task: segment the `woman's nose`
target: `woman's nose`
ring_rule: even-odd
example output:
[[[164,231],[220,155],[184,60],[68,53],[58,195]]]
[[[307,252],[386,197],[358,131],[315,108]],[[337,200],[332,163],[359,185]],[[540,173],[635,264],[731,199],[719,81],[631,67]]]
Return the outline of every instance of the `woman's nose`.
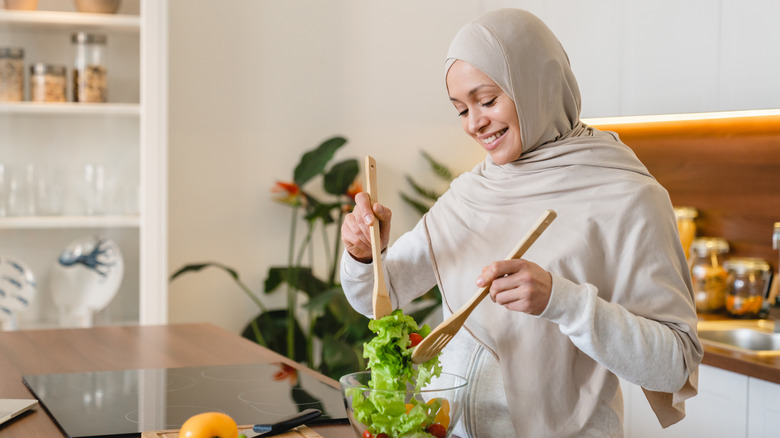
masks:
[[[481,129],[489,123],[488,119],[483,115],[481,111],[471,111],[469,114],[469,131],[474,134],[480,133]]]

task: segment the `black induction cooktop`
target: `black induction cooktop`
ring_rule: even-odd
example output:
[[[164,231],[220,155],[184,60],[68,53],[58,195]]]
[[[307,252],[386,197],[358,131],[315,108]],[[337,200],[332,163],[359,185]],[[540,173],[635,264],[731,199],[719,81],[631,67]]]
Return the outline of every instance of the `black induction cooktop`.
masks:
[[[320,409],[324,415],[311,423],[346,422],[347,418],[340,390],[321,382],[314,377],[279,363],[262,363],[243,365],[107,371],[22,376],[24,383],[66,435],[71,438],[100,437],[139,437],[143,431],[177,429],[192,415],[209,411],[223,412],[229,415],[240,425],[271,423],[308,408]]]

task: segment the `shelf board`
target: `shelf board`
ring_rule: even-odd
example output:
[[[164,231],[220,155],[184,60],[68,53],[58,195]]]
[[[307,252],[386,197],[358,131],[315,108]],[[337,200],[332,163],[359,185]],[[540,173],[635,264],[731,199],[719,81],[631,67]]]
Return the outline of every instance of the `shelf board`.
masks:
[[[139,104],[117,103],[47,103],[25,102],[14,102],[12,103],[0,103],[0,114],[43,115],[97,115],[120,116],[140,116],[141,108]]]
[[[0,10],[0,22],[13,26],[30,28],[39,27],[72,29],[88,27],[94,29],[139,32],[141,24],[141,16],[69,12],[47,11],[22,11]]]
[[[61,229],[68,228],[72,229],[79,228],[140,228],[140,218],[136,216],[42,216],[40,217],[6,217],[0,218],[0,229]]]

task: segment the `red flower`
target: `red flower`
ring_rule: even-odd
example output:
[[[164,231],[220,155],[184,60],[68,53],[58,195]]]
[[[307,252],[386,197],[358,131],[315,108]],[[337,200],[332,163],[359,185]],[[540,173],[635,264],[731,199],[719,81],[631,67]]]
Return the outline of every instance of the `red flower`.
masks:
[[[362,185],[359,180],[356,179],[348,188],[346,194],[347,196],[351,198],[354,203],[355,199],[355,198],[357,194],[363,191],[363,189]]]
[[[293,182],[289,182],[277,181],[271,189],[271,193],[278,193],[281,195],[274,198],[276,201],[291,205],[297,205],[300,201],[301,194],[300,187]]]

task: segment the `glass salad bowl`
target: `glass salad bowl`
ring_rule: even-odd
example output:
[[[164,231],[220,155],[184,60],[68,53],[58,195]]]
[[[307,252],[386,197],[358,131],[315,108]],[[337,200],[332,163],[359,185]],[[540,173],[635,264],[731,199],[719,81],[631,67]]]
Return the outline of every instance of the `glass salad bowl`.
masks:
[[[372,371],[362,371],[343,376],[340,381],[347,414],[357,438],[443,438],[450,437],[463,411],[463,406],[468,382],[465,378],[453,374],[443,373],[438,377],[433,377],[429,383],[420,389],[416,389],[410,384],[406,390],[386,390],[372,389],[368,386]]]

